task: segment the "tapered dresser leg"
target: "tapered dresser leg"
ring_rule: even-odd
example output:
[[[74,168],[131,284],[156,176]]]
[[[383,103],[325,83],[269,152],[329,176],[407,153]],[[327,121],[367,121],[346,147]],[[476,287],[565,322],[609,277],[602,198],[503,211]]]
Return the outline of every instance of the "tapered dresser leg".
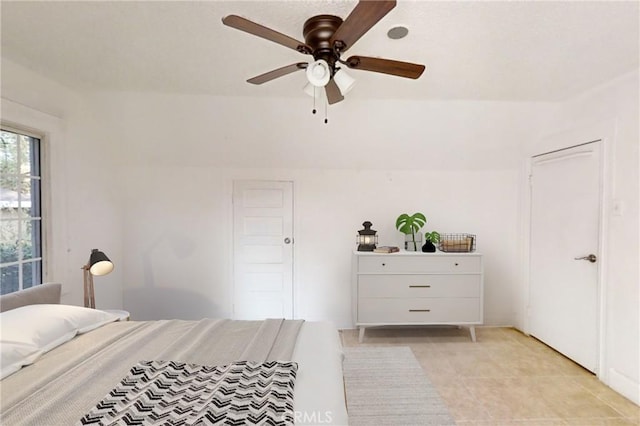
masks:
[[[363,343],[365,331],[365,327],[361,326],[359,326],[359,343]]]
[[[476,342],[476,339],[475,326],[470,326],[469,330],[472,342]]]

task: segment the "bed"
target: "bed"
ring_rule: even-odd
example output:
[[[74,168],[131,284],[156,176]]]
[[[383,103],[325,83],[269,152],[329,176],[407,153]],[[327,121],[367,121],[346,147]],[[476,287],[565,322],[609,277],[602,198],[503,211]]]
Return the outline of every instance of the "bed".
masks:
[[[342,371],[342,350],[337,330],[330,323],[273,319],[262,321],[241,321],[224,319],[141,321],[119,321],[111,314],[97,310],[59,305],[60,284],[44,284],[28,290],[0,297],[3,378],[0,384],[1,424],[52,425],[97,424],[347,424]],[[26,361],[26,366],[11,367],[14,360],[8,357],[37,345],[48,346]],[[43,340],[22,342],[32,327],[30,339]]]

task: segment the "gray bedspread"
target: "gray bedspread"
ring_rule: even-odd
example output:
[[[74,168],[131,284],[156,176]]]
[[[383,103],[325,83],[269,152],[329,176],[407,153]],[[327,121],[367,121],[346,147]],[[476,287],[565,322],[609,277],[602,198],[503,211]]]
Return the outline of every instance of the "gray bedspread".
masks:
[[[121,322],[110,324],[78,337],[46,354],[35,363],[4,379],[0,385],[0,420],[3,425],[70,425],[75,423],[125,376],[133,365],[142,360],[169,360],[204,365],[222,365],[241,360],[261,362],[276,360],[290,360],[302,321],[279,320],[251,321],[236,321],[220,319],[207,319],[196,322],[176,320],[147,322]]]

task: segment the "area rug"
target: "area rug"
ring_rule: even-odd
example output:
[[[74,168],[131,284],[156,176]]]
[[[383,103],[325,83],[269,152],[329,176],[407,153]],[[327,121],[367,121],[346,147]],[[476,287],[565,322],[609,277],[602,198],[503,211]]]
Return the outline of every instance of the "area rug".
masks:
[[[424,373],[409,347],[346,347],[343,368],[350,426],[367,425],[434,425],[443,426],[456,424],[442,399]]]

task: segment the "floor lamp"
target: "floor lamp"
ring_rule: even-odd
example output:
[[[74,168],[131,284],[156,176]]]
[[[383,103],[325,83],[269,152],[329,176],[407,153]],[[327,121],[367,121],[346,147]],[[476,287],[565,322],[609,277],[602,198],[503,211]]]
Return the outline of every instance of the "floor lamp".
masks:
[[[103,252],[96,249],[92,249],[88,263],[82,267],[84,283],[84,306],[90,308],[95,308],[95,299],[93,277],[94,275],[98,276],[107,275],[113,270],[114,266],[110,260]]]

